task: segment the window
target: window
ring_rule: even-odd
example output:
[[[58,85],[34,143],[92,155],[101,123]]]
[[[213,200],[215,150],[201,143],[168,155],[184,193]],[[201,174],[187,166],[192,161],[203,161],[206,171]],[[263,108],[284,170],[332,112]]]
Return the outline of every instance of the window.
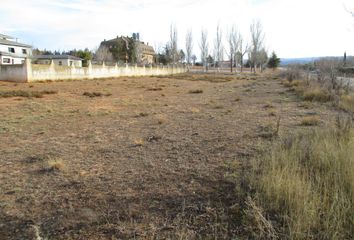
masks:
[[[62,65],[62,61],[59,61],[58,65],[59,64],[61,67]]]
[[[73,66],[73,61],[70,61],[70,66]]]
[[[27,50],[26,49],[22,49],[22,54],[27,54]]]
[[[3,63],[7,63],[10,64],[11,62],[10,58],[3,58]]]
[[[15,53],[15,49],[13,47],[9,47],[8,50],[10,53]]]

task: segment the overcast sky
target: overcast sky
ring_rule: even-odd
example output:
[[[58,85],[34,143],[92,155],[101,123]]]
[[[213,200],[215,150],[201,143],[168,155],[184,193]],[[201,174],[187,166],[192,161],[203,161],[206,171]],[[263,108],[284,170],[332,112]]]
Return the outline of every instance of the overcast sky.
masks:
[[[198,43],[200,38],[200,31],[202,27],[208,29],[210,43],[212,47],[218,21],[223,28],[225,39],[229,28],[232,24],[236,24],[246,40],[250,37],[249,26],[253,19],[258,19],[262,22],[265,34],[265,44],[268,51],[274,51],[281,57],[339,56],[343,54],[346,50],[348,55],[354,55],[354,19],[345,8],[354,10],[354,0],[54,0],[0,0],[0,32],[9,35],[19,38],[19,41],[30,44],[41,49],[62,50],[84,48],[95,49],[103,39],[110,39],[120,35],[130,35],[134,32],[139,32],[142,40],[154,46],[168,42],[170,23],[176,24],[178,30],[179,48],[184,48],[186,29],[192,29],[194,34],[194,45],[195,53],[199,55]]]

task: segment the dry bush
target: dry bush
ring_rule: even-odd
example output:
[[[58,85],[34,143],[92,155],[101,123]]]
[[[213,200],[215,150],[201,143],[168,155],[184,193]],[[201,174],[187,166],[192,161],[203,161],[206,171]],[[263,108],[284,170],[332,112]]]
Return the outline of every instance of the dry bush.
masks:
[[[293,82],[291,81],[301,79],[302,73],[302,71],[299,65],[290,65],[285,71],[281,72],[280,72],[279,76],[280,78],[285,79],[289,82]]]
[[[267,156],[257,159],[253,163],[253,175],[251,179],[252,184],[255,189],[258,200],[257,204],[265,210],[276,224],[276,230],[283,235],[285,239],[352,239],[354,233],[353,222],[354,202],[354,134],[348,120],[346,124],[337,124],[337,127],[329,127],[323,130],[317,129],[313,131],[293,136],[288,136],[275,144]]]
[[[49,161],[48,159],[47,166],[45,166],[45,170],[50,171],[61,171],[65,169],[65,165],[63,161],[60,159],[50,159]]]
[[[288,80],[283,80],[282,83],[284,86],[289,87],[296,87],[300,85],[301,83],[301,81],[299,80],[290,81]]]
[[[196,90],[190,90],[189,93],[194,94],[199,94],[203,93],[203,90],[199,89],[194,89]]]
[[[326,102],[331,101],[333,98],[331,94],[325,89],[318,87],[309,87],[311,88],[304,89],[302,92],[303,99],[306,101],[311,101]]]
[[[147,91],[160,91],[164,90],[160,87],[155,87],[151,88],[148,88]]]
[[[89,98],[99,97],[106,96],[110,96],[113,94],[109,93],[106,93],[106,94],[99,92],[85,92],[84,91],[83,96],[91,97]]]
[[[149,114],[145,112],[141,112],[134,117],[147,117]]]
[[[301,125],[304,126],[315,126],[319,124],[320,122],[320,121],[319,117],[315,116],[305,116],[307,117],[303,117],[301,121]]]

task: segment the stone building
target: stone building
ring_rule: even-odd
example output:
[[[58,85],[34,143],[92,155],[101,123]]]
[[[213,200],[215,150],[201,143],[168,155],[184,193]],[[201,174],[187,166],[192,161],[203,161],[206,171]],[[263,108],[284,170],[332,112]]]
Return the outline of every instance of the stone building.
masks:
[[[153,64],[154,62],[155,52],[152,46],[147,43],[146,44],[139,39],[139,34],[134,33],[132,37],[124,36],[117,36],[116,38],[109,40],[104,40],[100,45],[99,49],[105,48],[109,50],[112,55],[114,60],[118,62],[125,63]]]

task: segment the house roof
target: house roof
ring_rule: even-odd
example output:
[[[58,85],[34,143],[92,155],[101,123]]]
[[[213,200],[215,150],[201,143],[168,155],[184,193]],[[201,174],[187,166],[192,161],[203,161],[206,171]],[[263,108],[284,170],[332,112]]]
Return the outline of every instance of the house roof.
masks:
[[[21,43],[8,40],[0,38],[0,44],[4,45],[15,46],[30,48],[32,48],[32,46],[25,44]]]
[[[3,39],[13,39],[15,38],[8,35],[0,34],[0,38]]]
[[[82,60],[84,59],[75,56],[69,55],[36,55],[38,56],[33,56],[34,59],[63,59],[78,60]]]
[[[145,42],[139,42],[139,47],[141,47],[144,54],[148,54],[155,55],[155,52],[153,47],[144,43]]]

